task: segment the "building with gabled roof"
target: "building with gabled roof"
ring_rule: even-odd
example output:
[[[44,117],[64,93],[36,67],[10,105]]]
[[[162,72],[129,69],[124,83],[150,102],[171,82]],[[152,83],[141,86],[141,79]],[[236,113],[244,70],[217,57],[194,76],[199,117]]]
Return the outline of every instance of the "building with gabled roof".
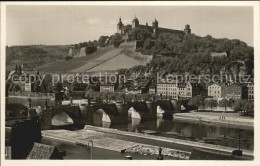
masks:
[[[41,160],[58,159],[63,159],[63,157],[56,147],[51,145],[47,145],[39,143],[34,143],[34,144],[32,148],[32,149],[27,157],[27,160],[31,160],[33,159],[37,160]]]

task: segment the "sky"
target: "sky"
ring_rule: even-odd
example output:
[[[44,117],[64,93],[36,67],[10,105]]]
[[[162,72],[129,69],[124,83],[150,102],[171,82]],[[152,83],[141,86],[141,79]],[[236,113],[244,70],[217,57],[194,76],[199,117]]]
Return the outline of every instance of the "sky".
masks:
[[[17,45],[29,45],[34,44],[57,45],[74,44],[91,40],[98,40],[99,36],[104,35],[113,35],[116,31],[119,18],[120,16],[124,24],[131,24],[132,19],[136,16],[139,20],[140,24],[144,24],[147,22],[150,26],[155,18],[159,21],[159,27],[181,30],[183,30],[186,23],[190,25],[192,33],[201,36],[211,35],[216,38],[220,38],[239,39],[247,43],[248,45],[253,46],[253,7],[214,7],[206,6],[202,7],[174,6],[46,6],[35,6],[37,5],[29,6],[15,6],[11,5],[6,7],[6,43],[8,46]]]

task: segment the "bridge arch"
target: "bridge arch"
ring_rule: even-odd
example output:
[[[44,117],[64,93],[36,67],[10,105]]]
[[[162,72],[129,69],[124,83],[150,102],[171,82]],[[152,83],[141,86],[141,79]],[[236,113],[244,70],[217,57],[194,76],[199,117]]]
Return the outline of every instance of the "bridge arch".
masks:
[[[110,118],[109,114],[106,113],[104,109],[101,108],[97,110],[97,113],[102,114],[102,122],[106,122],[111,123],[111,116]]]
[[[137,111],[134,107],[130,107],[128,111],[131,115],[131,118],[134,119],[142,119],[142,117],[140,113],[140,112]]]
[[[65,112],[60,112],[52,116],[51,121],[51,125],[54,126],[62,126],[73,125],[74,123],[74,122],[73,118],[69,117],[71,116]]]
[[[156,108],[157,113],[157,117],[163,117],[164,112],[165,114],[165,109],[164,109],[159,105],[157,105],[157,110]]]

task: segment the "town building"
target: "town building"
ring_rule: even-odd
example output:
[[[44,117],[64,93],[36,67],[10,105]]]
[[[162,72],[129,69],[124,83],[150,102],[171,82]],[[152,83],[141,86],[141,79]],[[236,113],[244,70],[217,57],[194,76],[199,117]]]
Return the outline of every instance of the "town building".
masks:
[[[38,118],[36,110],[32,109],[28,109],[28,108],[21,104],[6,104],[5,135],[5,158],[8,159],[25,159],[29,153],[35,141],[36,142],[40,142],[41,140],[41,134],[39,116]]]
[[[225,94],[226,90],[226,85],[222,84],[211,84],[213,85],[209,85],[208,88],[208,96],[211,97],[218,99],[219,98],[225,98],[226,96],[226,92]]]
[[[156,87],[154,86],[150,86],[149,89],[149,94],[156,94]]]
[[[34,143],[33,147],[32,148],[32,149],[27,157],[27,159],[32,160],[42,160],[59,159],[63,159],[63,155],[62,153],[58,151],[57,147],[51,145],[47,145],[39,143]]]
[[[254,100],[254,83],[252,82],[247,85],[248,93],[248,100]]]
[[[160,82],[162,83],[158,83],[156,88],[157,90],[156,94],[157,93],[159,95],[169,96],[170,97],[177,100],[187,99],[195,96],[200,94],[200,89],[198,84],[196,83],[186,82],[188,83],[164,83]]]
[[[230,100],[235,100],[245,98],[242,96],[243,92],[243,87],[241,85],[234,83],[232,84],[213,84],[209,86],[208,87],[208,96],[211,97],[218,99],[222,99],[224,98]]]
[[[16,65],[15,70],[13,70],[7,73],[6,83],[8,86],[12,84],[18,84],[21,89],[21,91],[28,92],[32,92],[34,91],[34,87],[35,83],[40,77],[39,72],[37,71],[24,71],[23,69],[23,65]],[[34,80],[35,79],[37,80]]]
[[[100,87],[100,92],[114,92],[115,90],[115,84],[109,83],[105,84],[101,84]]]
[[[136,79],[132,80],[130,82],[130,79],[128,83],[127,81],[125,92],[128,93],[135,94],[139,94],[148,93],[150,89],[151,81],[152,80],[146,79]]]
[[[226,92],[226,98],[229,99],[235,100],[240,99],[242,99],[242,86],[235,83],[233,84],[232,84],[228,86],[227,85]]]
[[[211,55],[211,57],[228,57],[228,56],[227,52],[222,52],[220,53],[216,52],[212,52]]]

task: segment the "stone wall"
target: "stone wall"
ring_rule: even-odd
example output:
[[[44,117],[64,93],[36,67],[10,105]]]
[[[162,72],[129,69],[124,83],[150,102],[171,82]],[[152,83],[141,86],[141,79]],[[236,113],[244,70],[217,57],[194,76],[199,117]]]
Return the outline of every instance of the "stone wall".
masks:
[[[211,151],[207,150],[200,149],[198,148],[194,148],[189,159],[192,160],[244,160],[244,158],[242,157],[235,156],[231,155],[231,151],[230,154],[229,156],[229,154],[225,154],[218,152]]]

